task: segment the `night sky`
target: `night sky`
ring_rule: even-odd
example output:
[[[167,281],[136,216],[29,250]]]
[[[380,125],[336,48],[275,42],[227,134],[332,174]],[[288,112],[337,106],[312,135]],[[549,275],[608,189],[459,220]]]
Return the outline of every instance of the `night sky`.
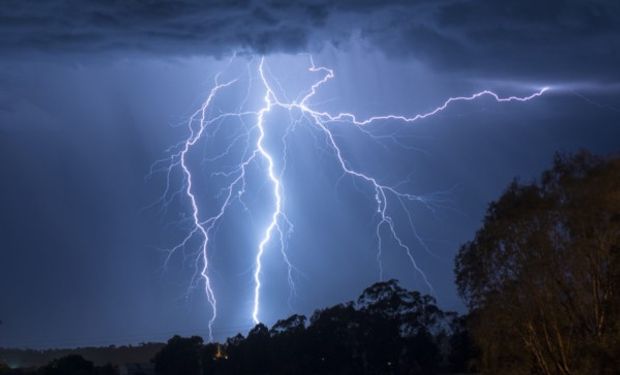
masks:
[[[46,348],[164,341],[174,334],[206,336],[211,312],[200,277],[196,278],[197,238],[168,257],[168,252],[192,230],[190,203],[182,190],[187,182],[178,167],[170,173],[150,173],[188,137],[187,119],[203,104],[215,82],[239,80],[215,99],[209,115],[237,111],[241,103],[256,111],[264,96],[256,70],[263,55],[268,76],[282,98],[294,99],[322,76],[309,70],[311,53],[316,64],[334,69],[335,75],[311,100],[313,109],[333,113],[354,112],[361,118],[392,113],[409,116],[433,110],[449,98],[491,89],[503,96],[527,96],[547,85],[551,90],[529,102],[496,103],[491,97],[455,103],[438,115],[409,124],[389,120],[368,128],[371,136],[343,123],[330,125],[350,166],[407,192],[434,198],[434,205],[408,204],[413,226],[402,208],[391,211],[395,226],[433,287],[431,291],[383,226],[383,278],[398,278],[405,287],[433,294],[443,309],[465,312],[454,285],[453,258],[460,245],[474,236],[487,206],[515,178],[530,182],[551,164],[555,152],[571,152],[585,148],[601,155],[620,151],[620,3],[615,0],[568,1],[510,0],[371,0],[97,1],[5,1],[0,8],[0,327],[0,346]],[[286,266],[276,240],[269,243],[263,258],[260,320],[269,325],[293,313],[311,314],[315,309],[355,299],[365,287],[379,280],[376,204],[370,186],[343,174],[323,134],[301,119],[287,139],[286,169],[282,176],[284,211],[294,227],[286,250],[294,269],[295,294],[289,292]],[[213,334],[218,341],[251,328],[254,258],[274,204],[263,162],[257,161],[248,173],[247,188],[242,200],[233,203],[212,233],[209,245],[209,273],[219,307]],[[209,131],[188,159],[194,172],[194,192],[203,217],[212,216],[221,203],[226,180],[216,173],[233,169],[244,151],[244,142],[233,142],[244,124],[231,118]],[[267,116],[265,144],[282,169],[282,132],[301,115],[280,110]],[[212,159],[228,149],[227,157]]]

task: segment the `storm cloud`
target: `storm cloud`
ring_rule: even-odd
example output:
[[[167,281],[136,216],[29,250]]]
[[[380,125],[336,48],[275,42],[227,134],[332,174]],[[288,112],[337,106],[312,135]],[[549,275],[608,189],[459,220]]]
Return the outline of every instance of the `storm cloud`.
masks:
[[[620,3],[614,0],[551,0],[463,1],[393,0],[301,0],[297,1],[219,0],[142,1],[58,0],[43,2],[13,0],[4,2],[0,14],[0,49],[5,57],[64,52],[68,55],[110,55],[145,54],[177,56],[199,55],[222,56],[235,52],[265,54],[279,52],[315,51],[328,44],[342,46],[353,40],[358,40],[393,57],[414,58],[440,71],[490,76],[513,76],[614,80],[620,76]]]

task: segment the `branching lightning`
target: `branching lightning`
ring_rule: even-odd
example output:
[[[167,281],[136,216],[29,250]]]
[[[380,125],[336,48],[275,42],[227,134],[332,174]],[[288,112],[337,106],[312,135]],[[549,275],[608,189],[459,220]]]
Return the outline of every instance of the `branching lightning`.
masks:
[[[419,266],[414,256],[412,246],[404,241],[390,212],[395,208],[402,208],[407,215],[409,230],[422,246],[426,246],[415,231],[408,203],[415,202],[430,206],[434,204],[433,196],[422,196],[401,191],[399,185],[389,185],[355,167],[348,161],[331,128],[336,124],[346,124],[353,126],[367,136],[374,137],[366,128],[378,122],[393,121],[408,124],[434,116],[446,110],[452,103],[470,101],[486,96],[499,103],[510,102],[526,102],[544,94],[550,88],[544,87],[528,96],[513,96],[503,97],[490,90],[481,91],[468,96],[450,97],[439,106],[428,112],[408,116],[389,114],[360,119],[353,113],[345,112],[334,114],[313,109],[310,102],[325,83],[335,78],[334,70],[315,65],[311,57],[309,71],[323,76],[313,83],[306,92],[299,95],[302,99],[292,101],[278,96],[273,84],[280,85],[277,81],[267,75],[265,58],[261,58],[256,68],[256,77],[263,90],[262,107],[252,111],[243,111],[247,96],[236,111],[210,115],[211,104],[219,92],[238,83],[238,79],[219,84],[218,77],[206,100],[188,121],[189,134],[185,140],[172,149],[169,158],[155,163],[152,172],[165,171],[167,178],[166,188],[160,202],[166,205],[176,196],[184,195],[190,206],[190,228],[186,236],[175,246],[168,250],[168,258],[179,250],[189,247],[198,248],[193,252],[197,266],[197,275],[203,280],[205,293],[212,310],[208,325],[209,339],[213,339],[213,325],[217,315],[217,299],[210,279],[209,258],[211,248],[210,237],[234,201],[238,201],[245,207],[242,198],[246,191],[246,171],[254,165],[262,169],[273,199],[273,205],[256,249],[253,274],[254,290],[251,317],[255,324],[260,322],[263,257],[271,243],[276,239],[283,259],[288,268],[288,281],[292,296],[295,290],[293,274],[295,268],[289,259],[286,249],[286,241],[294,226],[285,214],[283,176],[286,167],[287,137],[295,126],[306,123],[320,133],[343,175],[367,185],[372,193],[376,216],[377,259],[380,279],[383,279],[382,253],[386,233],[400,247],[413,268],[421,277],[431,292],[433,288],[427,276]],[[222,200],[213,216],[205,215],[198,200],[188,156],[197,143],[209,135],[208,128],[217,133],[223,119],[238,118],[245,126],[244,131],[233,139],[224,152],[207,160],[213,161],[228,156],[235,144],[242,142],[246,147],[242,157],[232,169],[215,173],[211,175],[228,179],[228,183],[220,193]],[[282,139],[284,153],[279,163],[264,141],[269,131],[268,116],[275,107],[289,112],[291,120]],[[170,179],[175,168],[181,168],[184,180],[183,189],[172,192]],[[254,118],[250,125],[246,125],[245,118]],[[248,71],[251,76],[252,66],[249,62]],[[299,114],[299,118],[293,119],[293,113]]]

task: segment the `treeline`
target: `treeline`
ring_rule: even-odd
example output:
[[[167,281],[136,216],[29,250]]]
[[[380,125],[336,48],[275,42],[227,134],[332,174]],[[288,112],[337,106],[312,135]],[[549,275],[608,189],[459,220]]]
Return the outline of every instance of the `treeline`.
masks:
[[[139,345],[129,345],[117,346],[113,345],[105,347],[82,347],[71,349],[48,349],[44,350],[22,349],[0,348],[0,359],[12,364],[27,368],[44,366],[54,360],[71,355],[78,355],[94,363],[94,365],[103,365],[107,364],[118,365],[126,363],[139,363],[148,362],[153,358],[155,354],[161,350],[164,345],[163,343],[144,343]]]
[[[466,371],[474,353],[461,318],[454,313],[441,311],[432,297],[402,288],[395,279],[375,284],[365,290],[356,301],[338,305],[315,312],[307,322],[304,316],[294,315],[275,324],[270,329],[261,323],[256,326],[245,337],[238,335],[228,339],[225,344],[204,344],[201,337],[182,338],[175,335],[154,359],[156,374],[164,375],[183,374],[402,374],[429,374]]]

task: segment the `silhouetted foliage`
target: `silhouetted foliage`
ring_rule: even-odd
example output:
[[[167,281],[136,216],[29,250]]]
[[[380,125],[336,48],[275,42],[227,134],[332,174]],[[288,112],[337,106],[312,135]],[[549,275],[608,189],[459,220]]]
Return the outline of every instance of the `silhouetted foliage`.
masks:
[[[199,375],[202,373],[203,347],[203,339],[197,336],[193,336],[189,338],[183,338],[179,336],[174,336],[169,340],[167,344],[154,358],[155,370],[157,374],[166,375]]]
[[[240,335],[229,338],[225,345],[213,344],[202,345],[200,341],[186,341],[191,339],[173,338],[156,358],[156,370],[159,375],[170,374],[167,369],[174,369],[174,374],[193,374],[201,367],[203,374],[361,374],[433,374],[451,368],[461,372],[469,357],[459,357],[459,363],[452,365],[447,357],[451,351],[442,352],[440,345],[459,341],[452,334],[452,327],[456,326],[454,313],[444,313],[437,307],[433,298],[401,287],[395,279],[375,284],[365,290],[355,303],[351,302],[319,310],[314,313],[306,326],[307,318],[298,314],[276,322],[271,329],[259,323],[244,337]],[[459,326],[458,334],[464,337],[464,326]],[[189,373],[185,366],[189,363],[194,363]]]
[[[473,334],[482,351],[481,364],[483,372],[491,374],[620,374],[620,158],[597,158],[584,151],[572,156],[557,156],[552,169],[544,173],[540,183],[522,184],[514,182],[497,201],[490,205],[482,228],[477,233],[474,240],[464,245],[458,253],[455,267],[459,291],[473,311]]]
[[[38,369],[37,374],[40,375],[115,375],[119,373],[112,365],[105,365],[97,368],[92,362],[85,359],[79,355],[69,355],[52,361],[48,364]]]
[[[452,322],[451,333],[448,346],[449,352],[447,357],[448,365],[448,370],[455,373],[465,373],[478,372],[478,366],[479,350],[478,350],[468,326],[470,325],[471,315],[467,315],[455,318]]]
[[[40,350],[26,349],[0,348],[0,358],[9,363],[15,363],[26,368],[43,366],[56,359],[75,354],[80,355],[97,366],[102,366],[109,363],[118,366],[127,363],[145,363],[150,361],[163,347],[165,343],[144,343],[139,345],[95,347],[84,347],[69,349],[50,349]]]

